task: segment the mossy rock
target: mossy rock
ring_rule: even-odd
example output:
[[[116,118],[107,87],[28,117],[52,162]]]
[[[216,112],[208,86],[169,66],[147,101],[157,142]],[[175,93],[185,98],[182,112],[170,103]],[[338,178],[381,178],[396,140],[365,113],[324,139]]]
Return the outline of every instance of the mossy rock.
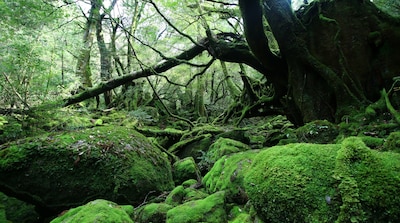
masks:
[[[204,152],[200,159],[199,165],[201,169],[206,170],[206,171],[210,170],[216,161],[225,155],[231,154],[243,151],[249,150],[250,148],[249,146],[239,141],[227,138],[218,138],[210,147],[208,151]]]
[[[322,145],[299,143],[273,147],[262,151],[256,156],[252,165],[244,179],[246,191],[259,216],[267,222],[400,222],[400,198],[392,195],[400,194],[400,155],[372,150],[365,146],[360,138],[352,137],[344,140],[341,144],[332,144]]]
[[[254,222],[251,216],[247,213],[241,213],[232,220],[227,222],[231,223],[252,223]]]
[[[130,217],[131,212],[133,212],[133,206],[128,205],[120,206],[115,203],[105,200],[99,199],[90,202],[82,206],[70,209],[61,216],[56,218],[51,221],[51,223],[94,223],[92,222],[101,223],[133,223],[133,221]]]
[[[186,223],[205,222],[203,223],[227,222],[227,216],[225,210],[225,199],[224,201],[225,193],[222,191],[220,191],[200,200],[192,201],[183,204],[176,207],[172,209],[167,212],[167,223]]]
[[[180,185],[176,187],[168,194],[168,195],[165,200],[165,203],[169,205],[176,206],[183,203],[184,198],[186,194],[186,192],[184,186]]]
[[[200,180],[201,178],[200,171],[198,167],[193,158],[194,157],[186,157],[186,158],[179,160],[173,164],[173,178],[176,185],[180,185],[181,184],[185,181],[191,179],[196,179]]]
[[[188,187],[183,185],[178,185],[180,186],[175,187],[168,195],[165,200],[165,203],[174,206],[176,206],[184,203],[190,201],[202,199],[208,196],[209,194],[200,189],[196,189],[192,187]]]
[[[170,164],[165,154],[151,144],[149,140],[138,132],[123,127],[113,126],[103,126],[89,129],[75,131],[58,134],[50,134],[11,143],[4,149],[0,151],[0,184],[1,188],[6,188],[6,194],[35,205],[44,212],[53,214],[71,207],[75,207],[97,198],[101,198],[123,204],[139,205],[150,191],[161,192],[173,189],[173,183]]]
[[[236,153],[228,156],[224,156],[217,161],[214,165],[212,169],[205,175],[203,179],[203,183],[209,193],[214,193],[218,191],[226,191],[227,201],[234,202],[240,204],[246,203],[248,198],[244,188],[244,184],[243,180],[245,176],[249,170],[251,165],[254,158],[257,154],[258,150],[248,150],[250,151]]]
[[[166,219],[167,211],[173,208],[173,206],[163,203],[151,203],[142,207],[138,210],[135,218],[135,222],[140,223],[161,223],[166,221]]]
[[[382,150],[386,151],[390,151],[400,153],[400,132],[392,132],[387,138],[383,146]]]
[[[39,215],[35,212],[35,207],[12,197],[7,196],[3,193],[0,192],[0,208],[1,210],[1,205],[4,205],[4,209],[7,219],[11,222],[26,223],[30,223],[35,222],[39,219]],[[8,222],[6,221],[2,221],[1,216],[0,218],[0,222]]]
[[[299,142],[316,143],[321,144],[334,143],[335,140],[339,134],[339,130],[337,126],[325,120],[317,120],[306,124],[295,131],[296,137],[298,141]]]

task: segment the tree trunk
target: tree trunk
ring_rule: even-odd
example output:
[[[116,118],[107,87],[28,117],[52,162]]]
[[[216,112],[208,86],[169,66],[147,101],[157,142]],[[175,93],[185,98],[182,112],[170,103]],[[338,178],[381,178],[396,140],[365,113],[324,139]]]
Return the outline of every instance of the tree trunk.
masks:
[[[244,20],[254,21],[256,15],[249,13],[248,8],[262,8],[266,18],[279,45],[281,57],[287,63],[287,79],[288,93],[286,97],[287,113],[294,122],[298,124],[318,119],[326,119],[332,121],[338,120],[350,106],[358,107],[371,101],[377,100],[379,96],[379,90],[387,86],[384,81],[390,81],[399,71],[399,63],[394,63],[394,58],[399,58],[395,51],[385,47],[398,45],[399,32],[394,32],[399,24],[395,23],[382,13],[369,1],[351,0],[344,0],[313,2],[302,11],[294,15],[289,1],[275,0],[262,0],[262,7],[258,0],[240,1]],[[260,60],[271,54],[264,51],[265,56],[259,56],[260,45],[254,43],[261,37],[253,33],[260,32],[259,30],[251,30],[246,33],[247,42],[254,53]],[[276,78],[282,74],[275,73]],[[273,78],[268,79],[274,83]],[[260,22],[259,14],[257,21]]]
[[[83,46],[79,53],[77,60],[76,75],[80,78],[81,86],[84,90],[93,86],[92,82],[90,64],[90,57],[91,49],[93,42],[93,34],[94,36],[93,30],[94,22],[93,15],[94,7],[92,6],[89,12],[89,15],[86,21],[86,22],[83,39]]]
[[[103,4],[103,0],[92,0],[92,6],[94,3],[94,14],[96,22],[96,37],[100,55],[100,65],[101,67],[100,72],[100,76],[102,81],[107,81],[111,79],[112,70],[111,61],[111,54],[109,50],[106,45],[103,34],[103,27],[102,29],[103,24],[102,23],[105,16],[105,14],[101,14],[100,12],[100,8],[101,8]],[[107,106],[111,103],[112,97],[112,91],[107,91],[103,93],[105,105]]]

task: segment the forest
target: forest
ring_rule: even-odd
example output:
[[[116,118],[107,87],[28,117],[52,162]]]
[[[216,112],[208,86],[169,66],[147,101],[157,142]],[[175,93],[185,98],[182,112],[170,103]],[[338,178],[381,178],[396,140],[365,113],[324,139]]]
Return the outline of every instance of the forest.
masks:
[[[178,223],[211,222],[247,223],[292,222],[400,222],[400,158],[400,2],[395,0],[63,0],[0,0],[0,222],[26,223],[157,222]]]

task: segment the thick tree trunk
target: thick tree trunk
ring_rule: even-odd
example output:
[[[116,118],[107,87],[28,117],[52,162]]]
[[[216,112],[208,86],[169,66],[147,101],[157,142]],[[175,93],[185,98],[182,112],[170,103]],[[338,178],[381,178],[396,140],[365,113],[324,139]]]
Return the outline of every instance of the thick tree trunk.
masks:
[[[287,78],[288,93],[286,97],[287,112],[291,119],[298,124],[318,119],[338,120],[349,106],[359,107],[363,104],[377,99],[379,95],[379,90],[386,86],[384,80],[389,81],[398,74],[399,66],[393,59],[400,57],[388,46],[397,46],[399,41],[394,37],[399,37],[399,33],[394,32],[399,24],[390,22],[370,1],[348,0],[341,0],[321,2],[314,2],[296,15],[292,11],[289,1],[275,0],[263,0],[261,6],[258,0],[240,1],[245,25],[247,19],[253,23],[261,19],[254,20],[257,5],[263,8],[265,16],[279,45],[281,54],[287,65],[287,74],[283,79]],[[260,39],[259,30],[251,30],[245,34],[250,47],[259,60],[264,60],[266,54],[269,58],[270,52],[264,50],[264,56],[259,56],[259,49],[263,44],[253,44]],[[272,82],[282,74],[275,73],[275,78],[268,78]],[[253,14],[248,14],[248,8],[253,8]],[[383,69],[380,65],[384,65]]]

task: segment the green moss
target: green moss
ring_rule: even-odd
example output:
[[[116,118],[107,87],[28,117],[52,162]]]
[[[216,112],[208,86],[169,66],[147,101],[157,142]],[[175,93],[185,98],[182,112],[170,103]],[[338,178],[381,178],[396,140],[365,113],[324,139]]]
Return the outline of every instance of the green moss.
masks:
[[[14,189],[16,193],[24,193],[37,202],[44,203],[55,209],[81,205],[89,200],[99,197],[121,203],[139,204],[150,191],[160,192],[171,190],[173,186],[171,167],[166,155],[154,146],[147,138],[133,130],[117,126],[102,126],[89,129],[53,134],[49,134],[12,143],[0,152],[0,174],[5,177],[0,179],[1,184]]]
[[[354,162],[362,162],[367,159],[371,157],[369,149],[360,139],[356,138],[349,138],[342,142],[342,149],[339,150],[337,154],[336,163],[335,173],[334,177],[339,180],[340,180],[340,184],[338,186],[339,192],[341,196],[342,203],[340,207],[340,212],[338,217],[337,222],[362,222],[366,220],[364,214],[360,200],[359,195],[360,195],[359,190],[356,179],[353,178],[351,167]]]
[[[400,153],[400,132],[392,132],[388,137],[385,142],[383,146],[382,150],[386,151],[390,151]]]
[[[338,127],[331,123],[325,120],[317,120],[306,124],[295,131],[297,136],[298,142],[319,143],[324,144],[329,143],[333,143],[339,133]]]
[[[259,216],[267,222],[332,222],[336,219],[335,214],[339,210],[334,206],[327,203],[326,198],[335,200],[337,196],[334,186],[336,181],[331,177],[335,164],[333,161],[340,146],[334,145],[294,144],[290,144],[285,146],[278,146],[263,150],[256,156],[250,169],[245,176],[244,182],[246,191]]]
[[[400,165],[400,155],[393,153],[388,153],[371,150],[358,138],[352,137],[347,139],[342,143],[342,147],[338,154],[335,172],[335,177],[340,180],[339,190],[342,195],[342,202],[341,211],[337,222],[345,222],[349,220],[361,222],[398,222],[400,219],[400,212],[398,209],[400,202],[400,198],[391,196],[400,192],[400,179],[399,175]]]
[[[36,222],[39,217],[40,216],[36,213],[34,205],[28,204],[17,199],[12,197],[7,196],[5,195],[6,194],[0,193],[0,211],[1,209],[1,205],[4,205],[5,214],[7,219],[11,222],[25,223],[29,223]],[[1,216],[0,218],[0,222],[8,222],[6,221],[2,221]]]
[[[133,222],[129,215],[126,211],[116,204],[112,202],[104,200],[99,199],[88,203],[88,204],[75,208],[71,209],[61,216],[51,221],[51,223],[91,223],[95,222],[100,223],[111,223],[109,222],[118,223],[133,223]],[[132,206],[129,208],[133,210]]]
[[[172,209],[167,212],[167,223],[178,223],[207,222],[211,223],[220,222],[227,222],[227,217],[224,208],[224,198],[225,194],[222,190],[209,196],[201,200],[191,201],[178,206]]]
[[[232,139],[224,138],[218,138],[218,140],[213,143],[210,147],[208,151],[204,152],[203,151],[203,156],[200,157],[200,159],[199,166],[203,169],[209,170],[214,164],[217,160],[225,155],[226,155],[243,151],[249,150],[250,148],[249,146],[241,142]]]
[[[227,221],[230,223],[252,223],[254,222],[250,215],[247,213],[242,213],[240,214],[231,221]]]
[[[214,165],[212,169],[203,177],[203,182],[208,192],[213,193],[220,191],[225,191],[228,200],[233,201],[240,204],[247,202],[247,195],[244,189],[243,179],[249,168],[255,156],[257,151],[253,150],[233,154],[230,156],[224,156],[217,161]]]
[[[249,150],[250,148],[249,146],[241,142],[232,139],[224,138],[218,138],[218,140],[212,144],[208,152],[211,160],[216,161],[223,156],[226,155],[243,151]]]
[[[190,179],[185,181],[182,183],[182,187],[183,186],[186,188],[194,185],[198,183],[198,181],[194,179]]]
[[[165,203],[174,206],[176,206],[183,203],[183,200],[186,194],[185,188],[181,185],[176,187],[168,194],[168,195],[166,198]]]
[[[400,199],[392,195],[400,193],[400,155],[393,153],[385,153],[369,149],[360,138],[353,137],[345,139],[341,144],[316,145],[312,144],[294,144],[272,147],[261,152],[256,156],[252,165],[245,177],[245,189],[259,216],[267,222],[398,222],[400,218],[400,212],[397,208],[400,204]]]
[[[136,218],[135,219],[136,222],[141,223],[151,223],[149,222],[158,223],[165,222],[167,213],[173,206],[163,203],[152,203],[147,205],[146,205],[138,210],[138,213]]]
[[[200,189],[200,190],[190,187],[186,187],[186,186],[181,185],[176,187],[175,187],[168,195],[165,200],[165,203],[170,205],[175,206],[179,205],[188,201],[202,199],[208,196],[208,194],[204,192],[204,191]]]
[[[175,184],[178,185],[189,179],[199,179],[201,178],[199,169],[193,158],[194,157],[186,157],[186,158],[179,160],[173,164],[173,176]]]
[[[380,149],[383,145],[385,141],[386,140],[381,138],[369,136],[361,136],[360,138],[369,148],[374,149]]]
[[[196,189],[189,187],[190,188],[185,188],[185,195],[183,201],[184,199],[184,202],[192,201],[206,198],[206,197],[210,195],[200,189]]]

